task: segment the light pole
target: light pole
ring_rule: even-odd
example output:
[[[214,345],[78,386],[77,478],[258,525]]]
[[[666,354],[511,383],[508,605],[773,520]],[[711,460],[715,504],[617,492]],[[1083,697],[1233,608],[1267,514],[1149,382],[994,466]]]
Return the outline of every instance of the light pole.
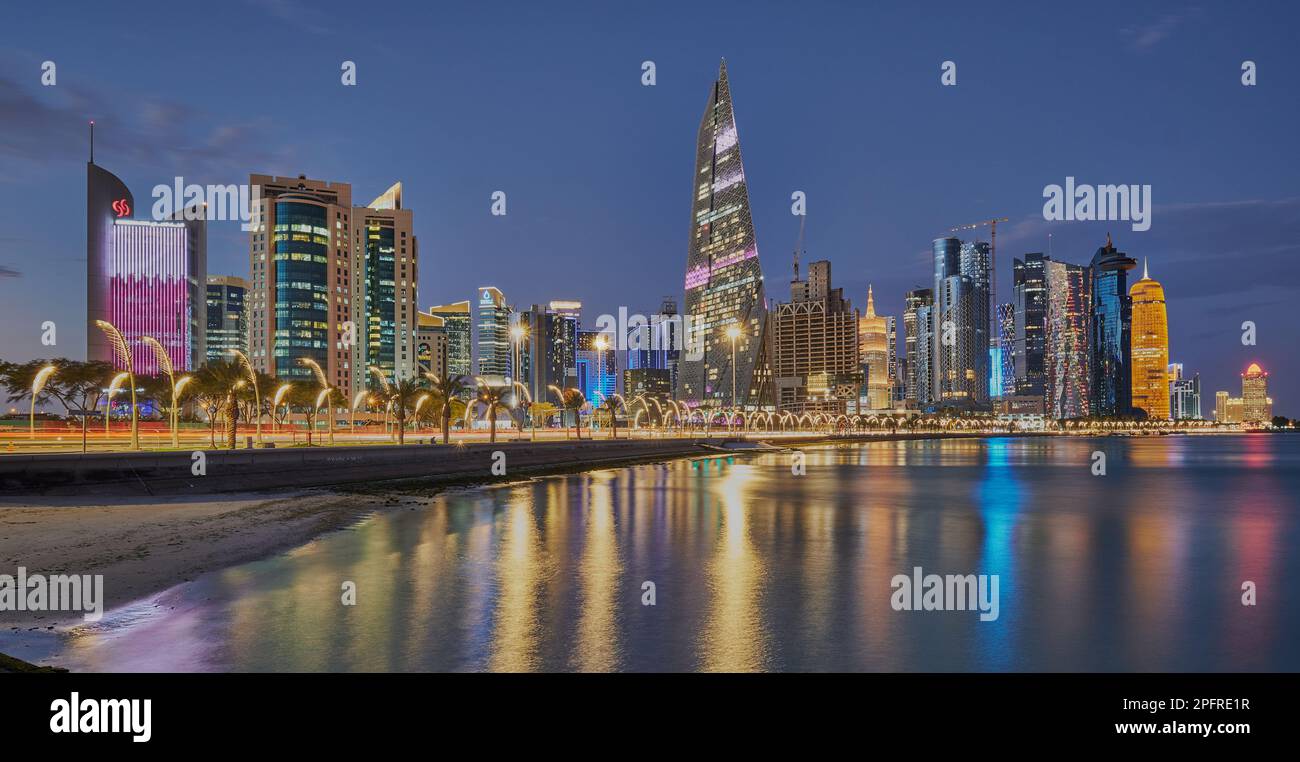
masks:
[[[324,402],[326,402],[331,390],[329,387],[324,387],[316,398],[314,410],[318,412]],[[330,440],[332,445],[332,431]]]
[[[238,350],[230,350],[230,353],[234,355],[239,363],[245,370],[249,379],[249,383],[253,386],[255,397],[255,404],[254,413],[256,421],[256,435],[259,443],[263,442],[260,427],[261,418],[260,399],[260,391],[257,385],[256,374],[247,356],[242,352]]]
[[[172,363],[166,350],[158,340],[149,336],[143,336],[140,340],[152,350],[159,368],[167,377],[169,386],[172,391],[172,406],[174,414],[176,402],[176,383]],[[176,415],[171,415],[171,422],[172,448],[178,448],[177,424]]]
[[[727,328],[726,333],[730,340],[731,344],[732,393],[731,398],[731,402],[733,407],[737,404],[736,399],[736,379],[737,379],[735,358],[736,348],[736,340],[741,334],[740,328],[733,324]],[[728,419],[728,432],[730,432],[732,424],[730,416]]]
[[[120,372],[112,379],[107,393],[105,419],[105,433],[107,438],[110,433],[110,424],[111,404],[113,396],[120,388],[122,383],[128,379],[129,375],[125,372]]]
[[[179,401],[181,392],[186,385],[193,380],[192,376],[186,375],[176,381],[172,386],[172,444],[173,448],[179,448],[178,428],[179,422]]]
[[[323,387],[323,392],[327,393],[332,391],[324,372],[316,361],[310,358],[300,358],[299,362],[303,365],[309,367],[313,372],[318,382]],[[330,445],[334,445],[334,428],[333,417],[334,413],[333,400],[329,399],[327,426],[328,424],[328,441]]]
[[[137,451],[140,447],[139,443],[138,414],[136,400],[136,386],[130,349],[124,337],[118,329],[109,322],[102,320],[96,320],[96,325],[105,333],[116,350],[123,356],[125,364],[125,370],[131,390],[131,447]]]
[[[285,396],[292,387],[292,383],[285,383],[278,388],[273,398],[272,414],[273,432],[273,436],[278,434],[278,425],[275,413]],[[286,418],[288,413],[286,402]]]
[[[430,398],[429,394],[425,393],[418,397],[412,413],[413,432],[418,434],[418,414],[424,403],[426,403]]]
[[[43,368],[35,375],[32,386],[32,390],[29,439],[35,440],[34,410],[37,397],[40,392],[44,387],[49,378],[55,371],[55,366],[49,365]]]
[[[350,409],[350,429],[355,438],[355,416],[356,408],[367,395],[366,391],[362,389],[353,398]]]

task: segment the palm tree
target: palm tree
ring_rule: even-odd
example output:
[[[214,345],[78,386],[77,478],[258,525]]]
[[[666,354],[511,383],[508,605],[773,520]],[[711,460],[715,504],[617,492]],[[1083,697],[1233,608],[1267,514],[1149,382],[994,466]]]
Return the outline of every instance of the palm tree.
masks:
[[[495,442],[497,413],[500,408],[507,406],[507,401],[512,395],[512,386],[490,386],[486,384],[480,384],[478,400],[486,405],[490,424],[490,442]]]
[[[621,396],[617,394],[612,394],[605,398],[604,402],[601,407],[606,409],[610,420],[611,428],[611,438],[617,438],[617,412],[615,403],[617,399],[619,403],[623,402]]]
[[[404,444],[405,424],[408,416],[412,414],[418,397],[427,392],[417,379],[403,379],[389,386],[389,393],[393,408],[399,446]]]
[[[196,374],[196,386],[200,394],[215,402],[215,407],[209,411],[214,419],[217,414],[223,414],[225,423],[224,438],[229,449],[236,449],[237,427],[240,411],[239,388],[248,384],[246,371],[239,363],[220,360],[213,360],[205,364]]]
[[[444,444],[449,444],[450,423],[453,414],[452,405],[459,398],[470,388],[464,376],[450,374],[445,368],[440,376],[428,372],[424,375],[430,380],[433,397],[433,408],[438,409],[441,417],[442,439]]]
[[[580,410],[586,404],[586,400],[581,391],[576,388],[570,388],[562,391],[561,400],[564,410],[573,412],[575,427],[575,434],[577,439],[581,440],[580,415]]]

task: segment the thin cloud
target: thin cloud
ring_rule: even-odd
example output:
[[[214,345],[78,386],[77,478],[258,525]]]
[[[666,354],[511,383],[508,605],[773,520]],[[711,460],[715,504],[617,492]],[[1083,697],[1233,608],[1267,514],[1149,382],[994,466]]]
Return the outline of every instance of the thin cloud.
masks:
[[[0,278],[16,278],[21,277],[21,272],[15,269],[0,264]]]

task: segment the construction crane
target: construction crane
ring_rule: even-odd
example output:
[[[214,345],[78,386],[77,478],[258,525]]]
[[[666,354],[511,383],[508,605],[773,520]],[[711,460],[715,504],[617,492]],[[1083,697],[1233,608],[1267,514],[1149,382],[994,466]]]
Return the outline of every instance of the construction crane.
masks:
[[[978,222],[951,228],[951,232],[956,232],[975,229],[985,226],[990,226],[990,273],[989,277],[990,291],[989,320],[990,318],[989,334],[991,347],[997,341],[998,329],[996,290],[996,228],[998,223],[1010,221],[1006,217],[983,220]]]

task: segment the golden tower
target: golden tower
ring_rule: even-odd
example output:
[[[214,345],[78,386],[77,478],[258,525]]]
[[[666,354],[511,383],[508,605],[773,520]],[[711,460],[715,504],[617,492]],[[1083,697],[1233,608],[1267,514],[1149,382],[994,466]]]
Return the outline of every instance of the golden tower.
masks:
[[[1149,419],[1168,419],[1170,415],[1168,376],[1167,372],[1169,348],[1166,300],[1162,285],[1149,277],[1147,266],[1144,260],[1143,277],[1131,286],[1129,294],[1132,301],[1132,332],[1131,345],[1132,367],[1132,408],[1145,410]]]

